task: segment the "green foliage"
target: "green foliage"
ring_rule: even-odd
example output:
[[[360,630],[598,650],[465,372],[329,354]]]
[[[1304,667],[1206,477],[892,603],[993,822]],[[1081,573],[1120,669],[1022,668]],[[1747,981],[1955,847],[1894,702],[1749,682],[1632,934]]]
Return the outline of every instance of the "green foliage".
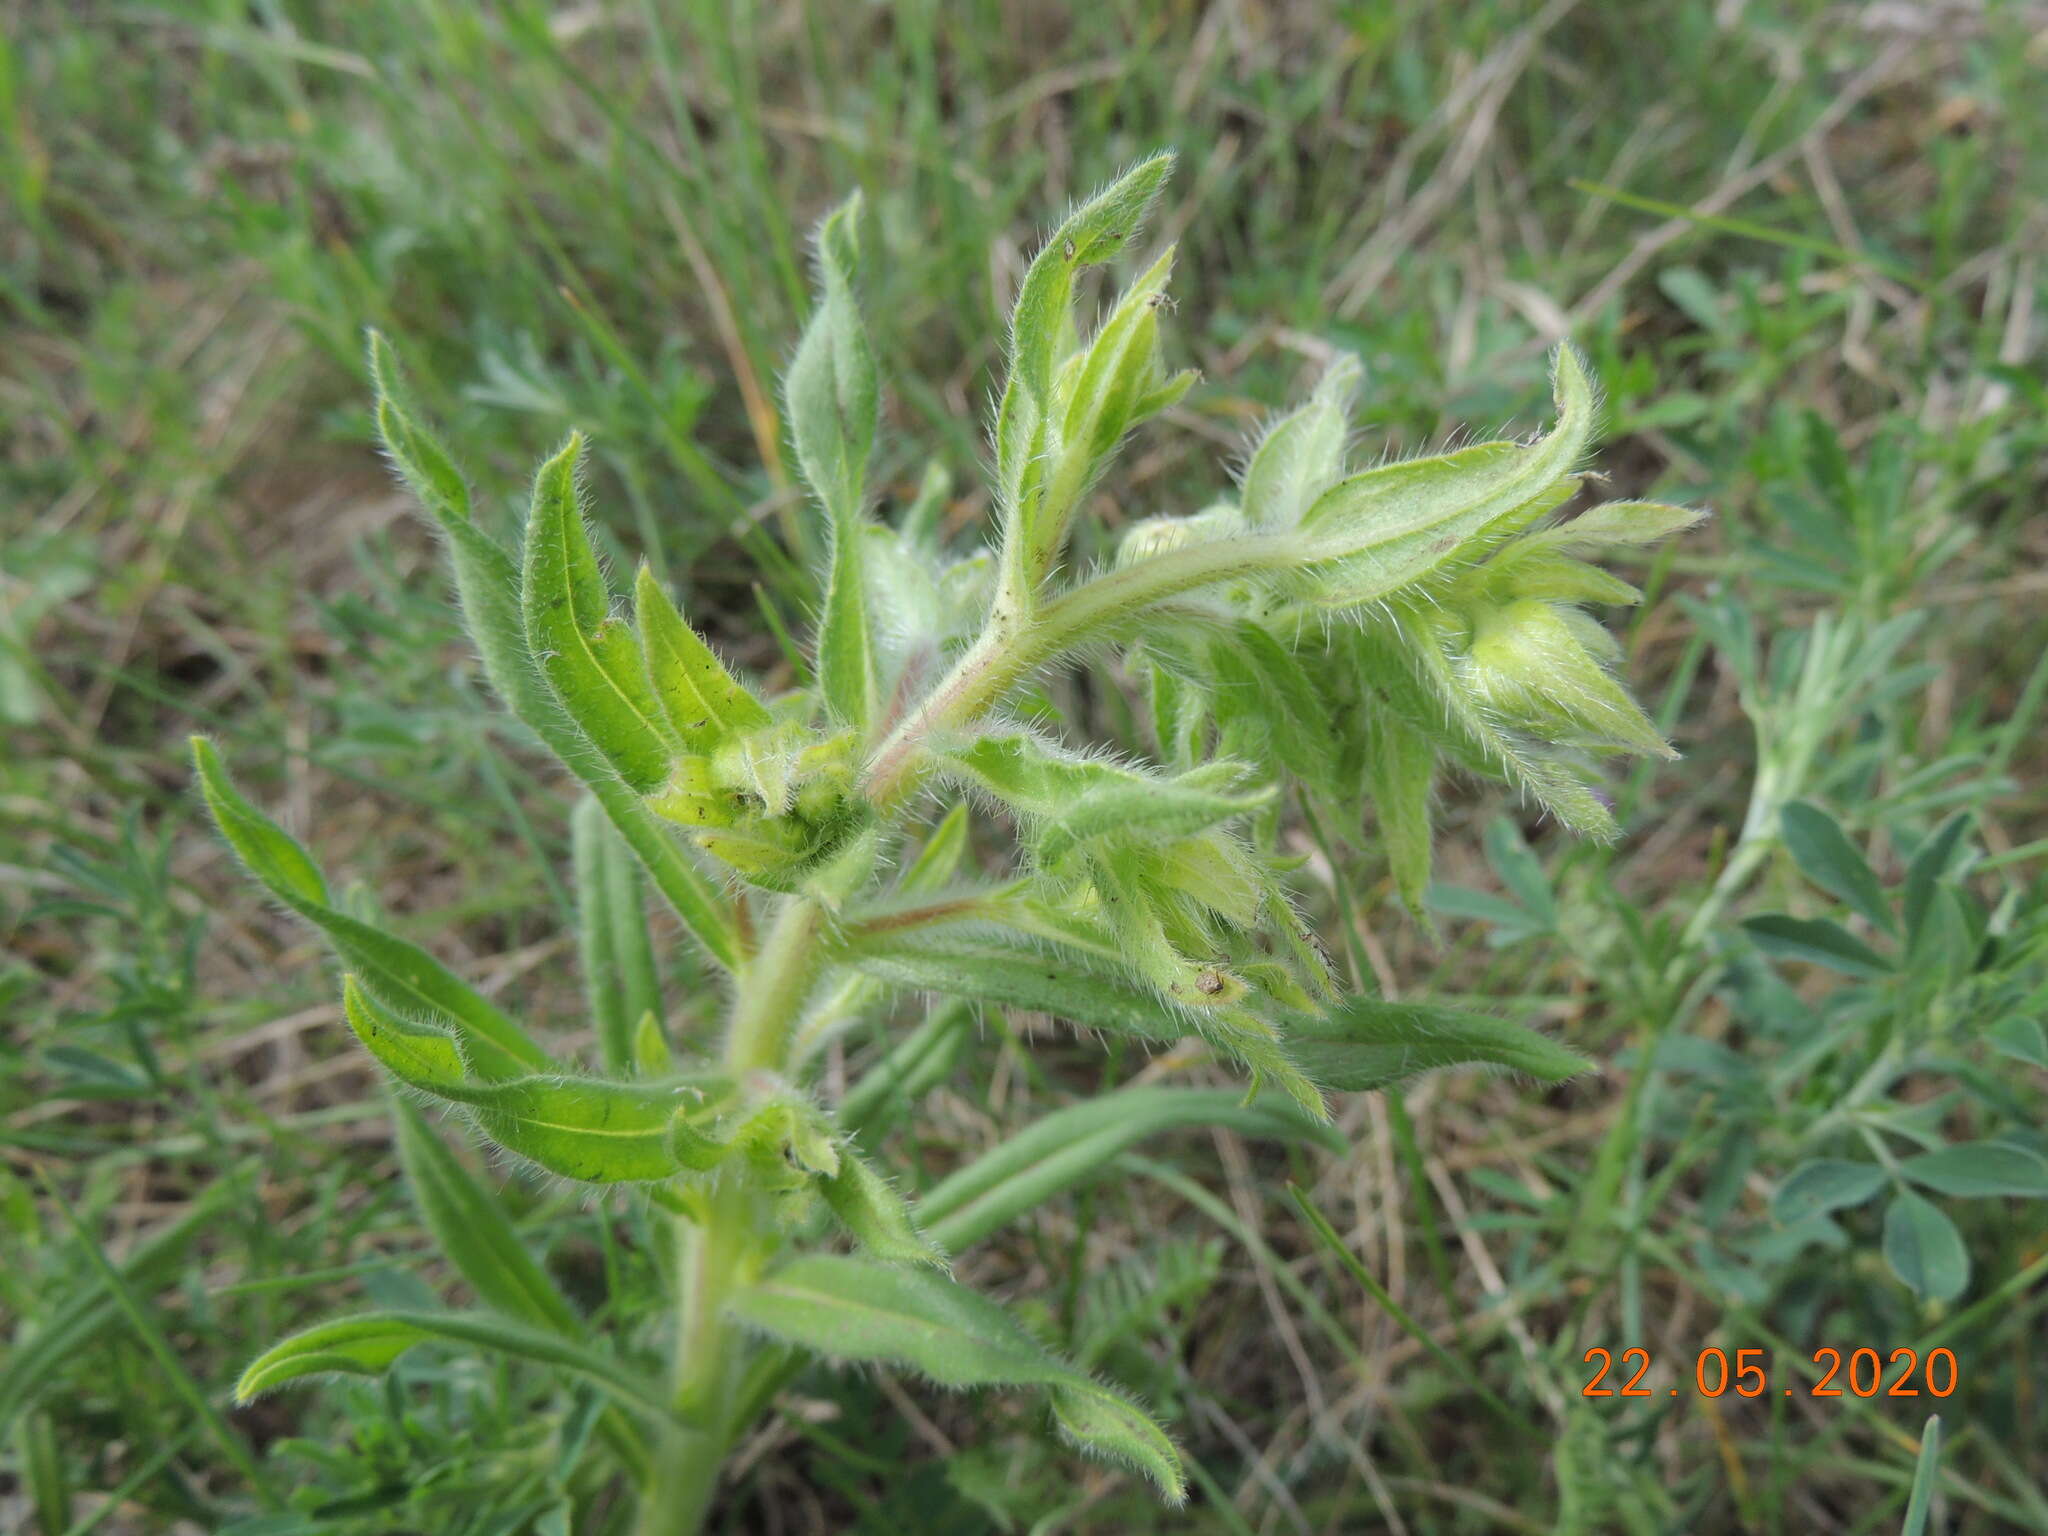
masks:
[[[354,1035],[405,1090],[451,1106],[486,1141],[546,1173],[586,1185],[638,1187],[682,1236],[673,1402],[697,1449],[649,1460],[650,1436],[673,1433],[662,1393],[604,1354],[489,1196],[404,1105],[400,1151],[428,1229],[492,1314],[386,1312],[318,1326],[277,1346],[244,1373],[241,1396],[313,1373],[382,1373],[421,1341],[454,1341],[586,1375],[614,1400],[606,1435],[644,1486],[643,1530],[683,1529],[695,1519],[716,1458],[747,1421],[717,1387],[748,1349],[733,1323],[814,1356],[905,1364],[946,1385],[1040,1387],[1067,1437],[1184,1497],[1180,1457],[1136,1403],[1049,1352],[1014,1320],[936,1269],[1046,1201],[1092,1184],[1126,1147],[1174,1127],[1207,1126],[1338,1149],[1323,1094],[1393,1086],[1426,1071],[1478,1062],[1554,1083],[1584,1068],[1579,1057],[1528,1028],[1456,1009],[1347,996],[1297,907],[1275,815],[1290,786],[1329,802],[1361,780],[1378,792],[1403,899],[1420,908],[1437,758],[1502,774],[1565,813],[1588,802],[1589,753],[1663,748],[1609,670],[1611,647],[1572,605],[1637,595],[1569,555],[1682,527],[1686,514],[1650,507],[1552,527],[1593,431],[1592,386],[1572,349],[1557,352],[1555,431],[1345,474],[1355,364],[1341,360],[1250,457],[1241,506],[1145,525],[1125,538],[1114,570],[1062,580],[1057,569],[1089,490],[1132,429],[1181,397],[1190,376],[1164,373],[1160,324],[1170,251],[1133,280],[1086,341],[1076,321],[1075,273],[1133,247],[1172,161],[1156,155],[1080,206],[1031,263],[1011,323],[1011,369],[994,424],[1000,576],[991,591],[986,560],[951,561],[921,515],[892,530],[867,516],[881,374],[857,307],[861,202],[852,198],[819,226],[817,305],[784,381],[797,460],[822,510],[828,551],[808,686],[765,697],[740,684],[642,565],[629,616],[616,610],[581,504],[578,433],[537,473],[518,569],[474,530],[465,482],[404,406],[387,344],[371,340],[379,429],[399,470],[451,541],[463,609],[503,697],[591,789],[572,818],[579,947],[603,1077],[560,1059],[421,951],[335,908],[311,857],[235,793],[210,746],[194,743],[206,800],[237,853],[278,899],[327,933],[345,965],[344,1012]],[[1154,1045],[1196,1040],[1250,1069],[1253,1092],[1130,1087],[1056,1112],[911,1199],[871,1165],[801,1077],[826,1033],[884,1019],[902,990],[1052,1014]],[[1081,751],[1007,713],[1032,675],[1143,627],[1168,768]],[[706,1059],[671,1044],[638,881],[641,866],[735,986],[723,1055]],[[962,884],[972,800],[1012,824],[1021,858],[1003,884]],[[846,1106],[860,1120],[954,1049],[936,1021]],[[1364,709],[1333,715],[1321,695],[1331,668]],[[827,1213],[865,1257],[815,1251]],[[955,797],[935,825],[919,788]]]
[[[590,1379],[614,1399],[660,1421],[668,1414],[659,1386],[640,1380],[593,1349],[488,1313],[382,1312],[340,1319],[312,1327],[279,1343],[250,1363],[235,1385],[236,1398],[242,1402],[308,1376],[335,1374],[379,1375],[388,1370],[406,1351],[427,1342],[453,1342],[481,1351],[528,1360]]]
[[[1101,631],[1082,671],[1028,659],[1006,724],[1167,778],[1222,757],[1286,788],[1218,830],[1266,853],[1346,990],[1374,976],[1414,1001],[1523,1018],[1603,1067],[1554,1094],[1479,1074],[1331,1109],[1366,1133],[1348,1158],[1169,1131],[956,1257],[1048,1346],[1138,1392],[1186,1449],[1192,1510],[1155,1511],[1147,1486],[1043,1444],[1016,1393],[946,1394],[732,1340],[706,1398],[743,1403],[713,1528],[1769,1530],[1803,1507],[1864,1530],[2048,1531],[2031,1361],[2043,1311],[2038,1200],[1912,1182],[1920,1158],[2042,1143],[2042,615],[2032,587],[2044,447],[2036,167],[2048,157],[2027,8],[1967,7],[1929,28],[1898,8],[1461,6],[1071,7],[1045,28],[990,4],[748,7],[436,7],[301,0],[0,28],[0,374],[10,431],[0,575],[0,1376],[35,1400],[0,1440],[0,1479],[31,1526],[313,1536],[623,1536],[656,1463],[575,1375],[447,1344],[231,1415],[226,1438],[197,1415],[262,1343],[338,1312],[489,1306],[399,1181],[378,1074],[323,993],[320,939],[239,877],[168,767],[187,731],[217,742],[247,794],[315,851],[339,912],[420,943],[581,1077],[656,1082],[702,1067],[782,904],[650,809],[563,713],[526,648],[517,523],[536,460],[580,425],[590,538],[605,570],[649,575],[757,699],[848,731],[812,683],[831,541],[774,377],[804,334],[806,223],[860,185],[867,259],[855,278],[884,407],[862,487],[881,741],[978,636],[998,573],[972,406],[1002,391],[1005,307],[1047,228],[1047,188],[1101,186],[1154,143],[1184,151],[1171,217],[1074,282],[1077,348],[1171,239],[1178,305],[1155,308],[1167,372],[1198,360],[1210,376],[1137,435],[1073,508],[1040,616],[1101,619],[1117,589],[1060,606],[1137,520],[1216,507],[1216,468],[1348,353],[1364,366],[1290,475],[1276,453],[1234,493],[1246,532],[1130,569],[1155,593],[1226,563],[1278,605],[1284,515],[1303,483],[1535,429],[1544,351],[1569,331],[1606,403],[1602,493],[1710,503],[1714,527],[1660,548],[1554,542],[1604,526],[1669,532],[1673,514],[1595,508],[1531,541],[1514,599],[1647,607],[1603,616],[1677,768],[1577,754],[1623,837],[1578,843],[1483,754],[1440,749],[1458,673],[1400,692],[1397,673],[1242,616],[1209,581]],[[853,966],[869,921],[1112,964],[1121,940],[1073,903],[933,924],[945,902],[991,903],[1036,865],[1008,857],[1009,816],[971,791],[935,883],[910,889],[921,826],[876,848],[876,890],[844,890],[791,1030],[784,1085],[830,1112],[908,1202],[1038,1120],[1131,1080],[1234,1094],[1213,1016],[1174,1044],[1046,1025],[988,1000],[931,1007]],[[670,1182],[594,1187],[453,1148],[590,1331],[656,1378],[696,1260]],[[1820,1344],[1956,1349],[1963,1366],[1942,1452],[1909,1403],[1667,1402],[1700,1347],[1769,1345],[1773,1382]],[[580,792],[645,866],[662,992],[617,1066],[612,987],[570,974],[600,897],[573,874]],[[1901,1189],[1939,1208],[1968,1251],[1967,1288],[1940,1303],[1889,1272],[1882,1228]],[[1090,1319],[1217,1231],[1230,1236],[1214,1282],[1094,1357]],[[1795,803],[1826,812],[1883,886],[1896,934],[1801,844]],[[1379,1348],[1380,1303],[1276,1189],[1285,1170],[1420,1328]],[[1578,1399],[1583,1351],[1651,1346],[1656,1402]],[[1263,999],[1313,971],[1276,916],[1229,966]],[[1772,1198],[1813,1161],[1850,1164],[1869,1198],[1803,1217]],[[1543,708],[1502,668],[1481,704],[1525,764],[1549,755],[1508,717]],[[1846,969],[1768,947],[1772,914],[1855,941]],[[732,842],[798,891],[848,864]],[[434,522],[393,526],[372,426]],[[366,324],[401,340],[405,378],[384,347],[375,417],[356,372]],[[129,1262],[199,1208],[199,1238],[132,1275]],[[840,1243],[821,1193],[786,1249]],[[913,823],[953,801],[934,778],[904,781]],[[118,1303],[58,1192],[127,1279]],[[1482,1413],[1463,1364],[1514,1410]]]
[[[731,1304],[732,1313],[750,1327],[832,1358],[900,1364],[951,1387],[1030,1386],[1047,1391],[1060,1429],[1088,1452],[1135,1467],[1152,1479],[1169,1502],[1180,1503],[1186,1492],[1179,1457],[1167,1438],[1135,1403],[1046,1351],[1002,1308],[941,1275],[830,1255],[797,1258],[739,1293]]]
[[[560,1290],[528,1252],[499,1201],[454,1156],[413,1105],[400,1098],[393,1102],[398,1148],[409,1189],[437,1246],[484,1301],[509,1316],[573,1336],[581,1334],[581,1323]]]
[[[467,1045],[480,1075],[502,1077],[548,1063],[548,1056],[519,1026],[418,947],[344,913],[330,904],[325,879],[303,848],[237,794],[210,742],[194,737],[192,751],[203,794],[216,823],[248,869],[274,897],[324,932],[340,958],[369,986],[400,1007],[408,1007],[450,1032],[446,1039],[459,1038]]]

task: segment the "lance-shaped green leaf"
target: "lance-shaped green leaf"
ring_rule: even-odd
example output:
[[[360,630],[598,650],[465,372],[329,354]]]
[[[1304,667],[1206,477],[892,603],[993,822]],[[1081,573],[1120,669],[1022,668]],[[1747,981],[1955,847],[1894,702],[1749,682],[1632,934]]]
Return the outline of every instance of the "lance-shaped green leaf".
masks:
[[[586,993],[605,1071],[624,1073],[633,1061],[633,1031],[643,1018],[653,1015],[660,1006],[660,984],[648,930],[636,866],[595,799],[585,799],[571,815],[572,851],[577,890],[579,952]]]
[[[1591,603],[1627,606],[1641,602],[1643,595],[1637,588],[1600,568],[1523,540],[1514,541],[1480,568],[1477,577],[1484,596],[1503,603],[1529,597],[1557,603]]]
[[[845,956],[854,969],[898,989],[931,992],[1044,1013],[1084,1025],[1170,1044],[1188,1035],[1193,1026],[1167,1006],[1150,986],[1097,956],[1038,943],[1019,935],[937,930],[929,931],[887,931],[863,937]]]
[[[401,1097],[393,1101],[400,1160],[424,1222],[443,1255],[450,1260],[482,1301],[507,1315],[573,1338],[582,1336],[582,1325],[571,1305],[521,1241],[499,1198],[470,1174],[412,1104]]]
[[[1050,1353],[1001,1307],[934,1270],[889,1267],[870,1260],[819,1254],[798,1258],[733,1296],[727,1312],[760,1333],[836,1361],[887,1362],[911,1369],[952,1388],[1029,1387],[1048,1391],[1060,1426],[1082,1449],[1141,1471],[1175,1504],[1185,1496],[1181,1463],[1170,1440],[1135,1403]]]
[[[1400,899],[1417,921],[1428,924],[1424,899],[1430,878],[1433,856],[1431,800],[1436,770],[1436,750],[1430,739],[1390,708],[1376,711],[1365,748],[1366,782],[1376,815],[1378,829]]]
[[[899,880],[898,889],[904,893],[925,894],[943,889],[953,881],[968,851],[969,815],[967,805],[963,802],[954,805],[930,834]]]
[[[1171,777],[1071,753],[1028,731],[1000,729],[940,752],[947,770],[1034,823],[1042,855],[1050,860],[1073,845],[1101,838],[1163,842],[1189,836],[1251,811],[1271,799],[1271,789],[1239,792],[1233,788],[1244,772],[1241,765],[1217,761]]]
[[[1595,506],[1569,521],[1528,535],[1531,545],[1565,554],[1595,552],[1618,546],[1638,546],[1656,543],[1701,521],[1707,514],[1699,509],[1652,502],[1616,501]]]
[[[1551,604],[1535,599],[1523,599],[1477,613],[1470,649],[1460,670],[1462,682],[1490,711],[1542,738],[1566,741],[1580,739],[1669,759],[1677,756],[1628,693],[1587,649],[1570,623]]]
[[[681,1165],[698,1172],[712,1171],[733,1156],[749,1158],[771,1179],[794,1168],[808,1174],[833,1175],[843,1166],[838,1140],[825,1113],[805,1098],[773,1081],[764,1088],[710,1095],[706,1103],[676,1115],[668,1127],[671,1153]]]
[[[898,989],[930,992],[1040,1012],[1078,1024],[1168,1044],[1196,1034],[1288,1093],[1309,1115],[1326,1119],[1327,1110],[1274,1027],[1241,1003],[1175,1007],[1149,981],[1137,975],[1110,950],[1093,952],[1058,941],[1049,928],[1042,939],[1015,933],[937,929],[873,932],[848,940],[840,955],[852,968]]]
[[[818,1180],[820,1193],[838,1221],[865,1251],[880,1261],[944,1266],[945,1252],[922,1231],[901,1193],[848,1147],[841,1146],[839,1170]]]
[[[368,365],[376,395],[375,415],[380,439],[403,480],[439,522],[468,521],[471,516],[470,496],[465,479],[440,441],[420,424],[409,403],[397,359],[387,339],[373,328],[367,332]]]
[[[305,1377],[336,1374],[382,1375],[409,1349],[427,1342],[454,1343],[565,1371],[590,1381],[622,1405],[654,1419],[673,1421],[660,1388],[589,1344],[565,1339],[488,1312],[384,1311],[320,1323],[280,1342],[251,1362],[238,1381],[234,1395],[240,1403]]]
[[[431,1097],[458,1104],[491,1141],[561,1177],[588,1183],[642,1182],[672,1177],[680,1168],[670,1148],[670,1120],[697,1103],[702,1091],[686,1083],[648,1084],[559,1076],[480,1080],[470,1076],[461,1050],[452,1036],[408,1021],[380,1004],[349,977],[344,979],[344,1011],[351,1028],[374,1057],[402,1083]]]
[[[848,524],[859,512],[864,495],[866,469],[875,438],[879,409],[879,384],[875,360],[859,314],[854,288],[858,268],[862,198],[856,192],[822,221],[815,236],[818,301],[783,382],[798,460],[806,480],[836,525]]]
[[[1314,788],[1330,795],[1343,792],[1335,780],[1336,742],[1332,732],[1332,713],[1327,691],[1319,688],[1300,659],[1260,623],[1242,622],[1212,640],[1208,652],[1212,675],[1211,704],[1228,752],[1232,742],[1249,736],[1260,739],[1266,748],[1262,761],[1299,777]]]
[[[1533,795],[1552,814],[1578,834],[1611,841],[1619,832],[1613,816],[1572,767],[1506,728],[1478,697],[1456,665],[1434,642],[1376,651],[1386,660],[1385,675],[1400,678],[1411,666],[1432,695],[1438,721],[1447,726],[1454,745],[1477,764]]]
[[[832,521],[831,563],[817,640],[817,673],[825,700],[841,722],[862,730],[876,720],[880,707],[880,667],[864,569],[867,546],[861,519],[866,469],[875,436],[879,405],[877,370],[852,289],[859,262],[860,197],[856,193],[823,221],[816,237],[819,300],[784,382],[797,454],[806,479]]]
[[[1024,557],[1033,536],[1028,522],[1037,505],[1049,449],[1059,428],[1054,392],[1055,372],[1064,350],[1071,345],[1073,284],[1079,270],[1113,259],[1137,234],[1174,164],[1171,153],[1160,153],[1138,164],[1074,211],[1051,236],[1028,268],[1012,312],[1008,372],[995,426],[998,497],[1005,523],[1007,581],[1028,575]]]
[[[461,612],[492,687],[519,718],[565,760],[584,755],[572,724],[566,719],[533,664],[527,648],[520,604],[520,573],[512,557],[472,520],[469,489],[436,439],[413,415],[405,400],[396,360],[383,336],[370,331],[370,367],[377,393],[376,416],[380,439],[403,478],[446,539]]]
[[[1172,267],[1171,248],[1130,286],[1083,350],[1067,361],[1054,380],[1053,405],[1059,419],[1046,435],[1046,450],[1051,457],[1049,472],[1014,512],[1016,538],[1005,547],[1006,579],[1035,586],[1058,560],[1075,507],[1131,428],[1177,401],[1194,382],[1192,372],[1166,379],[1159,361],[1157,309]]]
[[[579,954],[586,1004],[607,1070],[618,1071],[631,1027],[624,1003],[623,982],[613,951],[611,885],[604,868],[603,811],[593,799],[578,804],[571,818],[572,867],[574,872]]]
[[[1561,1081],[1589,1070],[1590,1063],[1529,1027],[1444,1006],[1390,1003],[1377,998],[1353,997],[1320,1017],[1303,1017],[1287,1029],[1287,1052],[1318,1084],[1340,1091],[1370,1091],[1406,1080],[1423,1072],[1461,1065],[1491,1065],[1548,1082]]]
[[[1339,607],[1371,602],[1483,550],[1482,538],[1523,526],[1557,506],[1593,430],[1595,409],[1591,386],[1575,351],[1566,345],[1556,352],[1554,374],[1558,420],[1553,432],[1533,443],[1491,442],[1444,455],[1391,464],[1354,475],[1327,489],[1303,515],[1300,526],[1312,545],[1317,565],[1305,589],[1317,601]]]
[[[834,525],[831,567],[817,638],[817,675],[822,694],[835,719],[845,725],[864,732],[879,720],[882,707],[881,661],[864,569],[867,540],[857,516]]]
[[[551,1066],[551,1057],[513,1021],[419,947],[365,924],[330,905],[323,874],[304,848],[236,792],[211,742],[195,735],[190,742],[202,792],[215,821],[243,863],[276,899],[323,932],[341,962],[361,976],[364,985],[397,1007],[409,1009],[460,1036],[479,1075],[501,1077]]]
[[[1175,1129],[1198,1126],[1218,1127],[1253,1137],[1314,1142],[1337,1156],[1346,1149],[1342,1135],[1281,1103],[1246,1103],[1240,1091],[1141,1086],[1058,1109],[947,1177],[919,1200],[919,1211],[932,1237],[953,1252],[963,1250],[1053,1197],[1110,1173],[1117,1155],[1143,1139]]]
[[[577,480],[583,448],[582,434],[573,432],[563,448],[537,471],[527,528],[522,579],[522,608],[528,650],[564,710],[629,787],[646,794],[663,782],[680,744],[656,700],[631,626],[611,612],[611,598],[580,511]]]
[[[470,519],[468,492],[446,456],[405,407],[398,392],[398,370],[383,339],[372,333],[372,370],[379,389],[378,423],[385,445],[447,541],[460,610],[493,689],[519,719],[586,783],[687,929],[722,966],[732,969],[740,956],[731,918],[716,888],[661,829],[638,797],[592,756],[575,724],[566,716],[532,660],[526,641],[519,569],[512,557]]]
[[[1363,372],[1356,357],[1345,353],[1330,364],[1308,402],[1273,424],[1251,456],[1243,478],[1240,504],[1245,524],[1256,528],[1289,529],[1297,525],[1306,511],[1343,472],[1350,406]]]
[[[771,726],[773,719],[766,707],[737,680],[687,622],[644,562],[635,579],[635,615],[650,685],[675,733],[690,753],[708,753],[722,743]]]

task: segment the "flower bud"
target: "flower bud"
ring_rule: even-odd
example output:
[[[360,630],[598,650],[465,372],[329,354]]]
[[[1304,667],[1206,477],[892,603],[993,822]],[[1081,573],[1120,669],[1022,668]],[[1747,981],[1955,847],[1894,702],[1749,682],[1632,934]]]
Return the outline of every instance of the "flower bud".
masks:
[[[1460,670],[1467,686],[1482,704],[1530,732],[1559,742],[1587,736],[1595,743],[1667,757],[1675,755],[1629,696],[1582,644],[1572,626],[1549,602],[1527,598],[1476,612],[1472,644]]]

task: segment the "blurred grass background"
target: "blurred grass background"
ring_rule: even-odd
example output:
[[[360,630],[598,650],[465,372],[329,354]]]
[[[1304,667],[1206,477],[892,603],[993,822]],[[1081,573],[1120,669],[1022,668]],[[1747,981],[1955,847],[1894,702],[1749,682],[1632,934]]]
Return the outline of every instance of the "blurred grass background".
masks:
[[[1394,454],[1540,417],[1546,348],[1576,338],[1606,389],[1611,489],[1712,505],[1717,517],[1649,567],[1627,666],[1687,757],[1615,785],[1629,835],[1613,850],[1556,840],[1517,806],[1465,791],[1449,807],[1435,949],[1396,910],[1370,853],[1350,872],[1368,984],[1522,1012],[1608,1065],[1555,1093],[1461,1077],[1345,1107],[1356,1154],[1336,1166],[1213,1138],[1155,1151],[974,1265],[1168,1410],[1199,1468],[1196,1504],[1168,1518],[1123,1479],[1063,1459],[1014,1405],[985,1436],[966,1405],[891,1379],[808,1379],[740,1460],[727,1502],[730,1531],[1866,1532],[1901,1528],[1928,1410],[1946,1419],[1930,1529],[2048,1532],[2046,1206],[1998,1191],[1942,1202],[1970,1262],[1964,1289],[1901,1283],[1876,1208],[1796,1211],[1778,1193],[1804,1164],[1989,1138],[2042,1155],[2044,960],[2044,260],[2048,239],[2048,6],[1975,0],[1141,4],[331,0],[111,5],[16,0],[0,33],[0,940],[0,1329],[0,1527],[10,1531],[544,1532],[608,1528],[562,1451],[588,1406],[538,1378],[426,1356],[394,1382],[216,1408],[247,1355],[325,1306],[418,1302],[440,1280],[397,1183],[376,1076],[346,1041],[314,943],[252,897],[194,811],[180,745],[198,729],[367,902],[538,1022],[575,1027],[560,786],[488,706],[427,539],[371,449],[361,330],[382,327],[506,529],[533,463],[574,423],[593,431],[607,534],[682,586],[693,616],[764,673],[812,597],[777,539],[799,516],[773,383],[803,317],[808,224],[857,185],[880,226],[866,310],[890,383],[884,486],[907,498],[934,457],[954,472],[953,527],[979,524],[982,418],[1021,266],[1068,199],[1161,144],[1183,152],[1162,224],[1183,242],[1172,345],[1205,379],[1096,500],[1101,525],[1206,501],[1254,428],[1341,347],[1365,360],[1368,451]],[[1092,1048],[993,1020],[973,1064],[932,1094],[904,1155],[940,1168],[1104,1073]],[[1746,919],[1838,917],[1867,955],[1885,928],[1785,857],[1777,813],[1794,798],[1825,805],[1922,922],[1877,969],[1824,935]],[[525,1196],[533,1240],[598,1315],[628,1311],[642,1265],[621,1211],[537,1184]],[[1950,1346],[1962,1384],[1947,1400],[1804,1396],[1814,1349]],[[1770,1351],[1770,1399],[1665,1397],[1707,1345]],[[1453,1363],[1409,1338],[1302,1221],[1292,1180]],[[1582,1399],[1587,1348],[1654,1350],[1650,1403]],[[680,961],[670,987],[679,1021],[702,1006]]]

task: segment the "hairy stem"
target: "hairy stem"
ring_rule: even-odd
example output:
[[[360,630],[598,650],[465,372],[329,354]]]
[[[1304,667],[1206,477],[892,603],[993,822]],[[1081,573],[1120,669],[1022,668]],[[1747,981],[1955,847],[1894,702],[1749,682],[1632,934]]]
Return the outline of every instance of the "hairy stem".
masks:
[[[736,1407],[747,1358],[746,1343],[722,1314],[729,1296],[755,1279],[774,1252],[774,1228],[760,1195],[743,1173],[726,1172],[703,1200],[696,1219],[675,1218],[679,1288],[671,1385],[677,1414],[694,1427],[671,1432],[656,1444],[654,1476],[643,1492],[635,1536],[695,1536],[716,1494],[720,1468],[733,1441],[747,1426]],[[734,998],[724,1062],[734,1074],[785,1069],[794,1021],[820,970],[824,913],[810,897],[785,897]]]
[[[1205,586],[1301,565],[1311,551],[1292,534],[1272,534],[1186,545],[1082,583],[1032,612],[1000,601],[981,635],[950,671],[875,751],[867,770],[865,792],[881,808],[900,804],[921,782],[930,738],[982,717],[1033,672],[1065,653],[1116,636],[1122,626],[1155,606]]]
[[[787,897],[776,915],[736,994],[725,1050],[725,1063],[736,1075],[758,1070],[781,1071],[785,1066],[790,1030],[801,1004],[815,980],[822,956],[820,944],[824,914],[818,903],[806,896]]]

